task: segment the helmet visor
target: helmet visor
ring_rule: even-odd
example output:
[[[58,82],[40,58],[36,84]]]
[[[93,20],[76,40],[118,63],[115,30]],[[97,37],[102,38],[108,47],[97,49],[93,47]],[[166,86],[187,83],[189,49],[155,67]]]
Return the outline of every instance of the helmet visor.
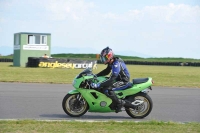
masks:
[[[104,56],[100,56],[100,58],[101,62],[106,63],[108,59]]]

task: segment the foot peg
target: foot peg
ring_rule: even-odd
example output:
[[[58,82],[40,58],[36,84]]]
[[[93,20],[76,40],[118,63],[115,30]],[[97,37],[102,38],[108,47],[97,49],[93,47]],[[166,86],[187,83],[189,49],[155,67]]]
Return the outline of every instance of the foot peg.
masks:
[[[117,113],[123,111],[120,109],[124,106],[125,102],[124,100],[119,99],[115,112]]]

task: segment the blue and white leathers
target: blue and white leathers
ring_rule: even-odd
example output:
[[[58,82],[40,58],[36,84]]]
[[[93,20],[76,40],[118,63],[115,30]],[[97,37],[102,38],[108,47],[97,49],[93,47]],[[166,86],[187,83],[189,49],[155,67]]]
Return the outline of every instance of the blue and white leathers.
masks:
[[[119,58],[115,57],[113,62],[112,64],[108,64],[107,68],[103,70],[99,73],[98,72],[97,76],[103,76],[108,75],[111,71],[110,77],[106,80],[100,84],[100,87],[107,87],[105,88],[112,86],[112,88],[119,88],[123,87],[122,90],[124,87],[128,87],[125,85],[128,85],[130,79],[130,75],[126,66],[123,60]]]

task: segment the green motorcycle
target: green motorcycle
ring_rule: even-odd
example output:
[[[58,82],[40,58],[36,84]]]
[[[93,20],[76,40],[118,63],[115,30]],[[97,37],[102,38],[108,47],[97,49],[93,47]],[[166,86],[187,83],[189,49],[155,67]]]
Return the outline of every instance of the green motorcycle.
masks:
[[[107,79],[107,77],[97,77],[92,73],[92,69],[88,68],[86,68],[86,69],[76,76],[73,82],[73,86],[75,89],[68,92],[68,93],[64,98],[62,102],[62,107],[66,114],[73,117],[78,117],[84,115],[87,111],[90,112],[97,112],[102,113],[111,112],[115,112],[116,104],[100,90],[96,90],[91,87],[91,83],[96,83],[101,82]],[[126,102],[122,111],[126,111],[126,112],[130,117],[135,118],[143,118],[149,115],[152,109],[153,105],[153,103],[148,93],[151,88],[153,81],[151,77],[147,77],[149,78],[144,78],[134,79],[129,83],[129,87],[125,89],[121,90],[114,90],[118,98],[125,100]]]

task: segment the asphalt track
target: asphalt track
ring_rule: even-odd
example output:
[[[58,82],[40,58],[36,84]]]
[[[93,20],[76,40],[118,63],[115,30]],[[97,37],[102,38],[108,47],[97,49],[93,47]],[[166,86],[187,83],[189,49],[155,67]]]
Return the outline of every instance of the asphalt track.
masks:
[[[153,87],[153,89],[149,94],[152,99],[154,104],[153,109],[149,116],[143,119],[133,119],[128,116],[125,111],[118,113],[92,113],[88,112],[83,116],[76,118],[71,117],[64,113],[62,106],[62,102],[63,98],[69,90],[73,89],[72,85],[64,84],[48,84],[26,83],[0,83],[0,119],[26,119],[49,120],[81,120],[85,121],[89,120],[94,121],[107,121],[111,120],[118,121],[141,121],[156,120],[163,121],[186,122],[200,122],[200,88],[179,88],[157,87]]]

